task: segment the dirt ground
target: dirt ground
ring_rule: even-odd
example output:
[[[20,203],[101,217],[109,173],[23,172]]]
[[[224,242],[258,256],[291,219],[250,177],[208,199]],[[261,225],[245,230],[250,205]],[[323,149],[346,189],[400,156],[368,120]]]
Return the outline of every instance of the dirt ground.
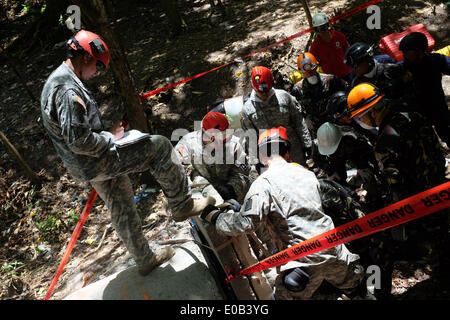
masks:
[[[30,99],[10,65],[5,61],[0,61],[1,106],[0,128],[31,167],[44,180],[41,189],[32,185],[15,159],[8,153],[4,144],[0,144],[0,299],[43,299],[60,262],[66,246],[91,190],[89,184],[75,182],[66,171],[40,121],[40,107]],[[137,89],[141,92],[147,92],[162,86],[211,69],[296,33],[308,27],[306,16],[299,1],[289,0],[272,1],[266,0],[223,1],[227,9],[227,17],[212,11],[207,1],[196,0],[178,2],[186,25],[178,37],[169,37],[170,28],[162,9],[145,1],[133,0],[129,1],[115,1],[115,16],[111,18],[111,24],[125,49]],[[265,65],[274,71],[277,88],[289,85],[289,74],[295,70],[297,57],[307,45],[309,34],[255,55],[241,63],[231,65],[146,100],[144,104],[147,115],[153,123],[154,133],[170,137],[175,128],[193,129],[194,120],[200,121],[206,111],[206,106],[222,99],[250,92],[249,74],[254,65]],[[102,200],[97,199],[53,294],[52,299],[60,299],[75,290],[115,272],[119,263],[133,263],[111,226],[108,212]],[[450,32],[447,6],[441,1],[384,0],[381,4],[382,21],[380,30],[367,30],[366,24],[367,15],[364,11],[347,20],[337,23],[334,27],[344,33],[350,43],[361,41],[377,44],[382,37],[419,23],[424,23],[436,41],[436,49],[450,45]],[[157,185],[143,185],[141,175],[133,175],[132,182],[138,196],[143,189],[147,193],[137,204],[145,235],[156,247],[159,240],[175,237],[188,223],[176,224],[168,219],[163,193]],[[17,69],[38,99],[46,78],[65,59],[64,38],[55,38],[33,49],[26,57],[14,56]],[[429,262],[425,261],[399,261],[396,266],[393,292],[395,299],[449,299],[450,293],[435,290],[435,284],[430,277]],[[111,70],[102,76],[87,83],[99,103],[106,127],[123,116],[123,107],[115,91]],[[8,9],[0,18],[0,38],[3,49],[31,23],[18,2],[2,0],[3,7]],[[310,0],[311,13],[322,11],[331,16],[365,2],[358,0],[342,0],[336,1]],[[443,81],[447,97],[450,97],[450,78],[445,76]]]

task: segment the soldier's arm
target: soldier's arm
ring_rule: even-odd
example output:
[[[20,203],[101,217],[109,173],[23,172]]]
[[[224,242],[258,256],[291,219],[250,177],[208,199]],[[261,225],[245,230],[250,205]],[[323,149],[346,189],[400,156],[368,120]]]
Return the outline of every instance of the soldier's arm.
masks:
[[[191,154],[188,147],[187,148],[185,139],[182,138],[176,145],[174,148],[175,152],[175,153],[182,164],[187,165],[191,164],[192,163]]]
[[[58,118],[62,131],[62,135],[69,148],[75,153],[96,157],[100,157],[105,152],[114,146],[114,137],[112,133],[105,131],[98,133],[92,131],[89,124],[88,114],[85,102],[82,99],[77,93],[72,90],[69,90],[59,97],[56,97],[58,106],[62,106],[58,110]]]
[[[249,176],[250,170],[250,166],[247,162],[246,155],[244,151],[242,146],[238,143],[237,143],[235,148],[234,155],[235,162],[232,166],[230,178],[228,183],[234,190],[238,198],[242,199],[247,191],[249,187],[250,183]]]
[[[302,108],[298,101],[291,95],[289,95],[289,108],[290,116],[292,123],[296,129],[298,133],[299,137],[301,137],[302,142],[304,149],[310,149],[312,146],[312,139],[304,117],[302,113]]]
[[[261,222],[264,209],[268,210],[267,202],[264,198],[264,192],[260,193],[250,190],[246,197],[246,198],[240,212],[234,212],[230,210],[219,215],[215,223],[216,229],[218,232],[229,236],[235,236],[254,230],[256,230]]]

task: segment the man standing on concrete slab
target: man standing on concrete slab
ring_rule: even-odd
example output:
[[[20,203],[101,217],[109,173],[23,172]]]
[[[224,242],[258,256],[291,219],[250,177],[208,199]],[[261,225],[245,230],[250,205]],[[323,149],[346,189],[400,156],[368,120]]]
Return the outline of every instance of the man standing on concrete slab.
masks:
[[[85,87],[84,82],[94,77],[109,64],[110,54],[107,45],[97,34],[81,29],[67,43],[67,58],[47,79],[41,94],[41,108],[43,123],[64,165],[73,178],[79,181],[89,181],[103,200],[110,211],[113,226],[136,262],[141,275],[145,275],[173,256],[174,251],[170,246],[153,253],[141,230],[141,222],[137,213],[129,173],[150,171],[160,184],[168,201],[168,206],[175,221],[180,221],[199,214],[206,205],[215,203],[213,198],[197,200],[192,199],[183,165],[172,161],[173,148],[169,140],[163,136],[138,133],[139,138],[126,143],[119,143],[124,136],[124,129],[121,122],[115,123],[109,132],[104,130],[100,113],[90,91]]]

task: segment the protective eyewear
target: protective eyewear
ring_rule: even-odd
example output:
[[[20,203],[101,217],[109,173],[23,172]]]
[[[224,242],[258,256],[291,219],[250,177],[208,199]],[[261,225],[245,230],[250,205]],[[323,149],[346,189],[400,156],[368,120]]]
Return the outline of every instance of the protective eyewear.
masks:
[[[330,29],[328,24],[324,24],[326,25],[319,26],[314,28],[315,32],[319,32],[317,33],[327,31]]]
[[[302,65],[301,64],[302,71],[311,71],[317,68],[317,64],[313,63],[308,63],[308,62],[306,63]]]
[[[102,61],[98,60],[97,59],[96,66],[97,72],[101,72],[105,70],[106,68],[105,64]]]

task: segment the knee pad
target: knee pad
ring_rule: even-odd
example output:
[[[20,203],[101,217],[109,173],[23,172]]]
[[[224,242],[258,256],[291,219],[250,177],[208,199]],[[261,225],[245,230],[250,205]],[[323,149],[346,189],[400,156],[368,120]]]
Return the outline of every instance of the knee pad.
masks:
[[[283,279],[283,283],[286,288],[290,291],[297,292],[303,291],[310,280],[310,276],[303,270],[299,267],[287,272],[284,277]]]

